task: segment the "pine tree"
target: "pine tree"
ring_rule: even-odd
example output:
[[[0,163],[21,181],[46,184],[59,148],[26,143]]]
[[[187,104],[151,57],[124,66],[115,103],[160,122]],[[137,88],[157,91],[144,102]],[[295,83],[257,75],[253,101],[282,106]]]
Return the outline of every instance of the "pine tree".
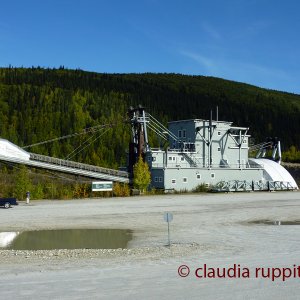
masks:
[[[29,177],[28,170],[23,164],[20,169],[16,172],[15,176],[15,180],[14,195],[15,195],[17,199],[21,200],[25,199],[26,193],[26,192],[31,190],[32,186],[32,184]]]

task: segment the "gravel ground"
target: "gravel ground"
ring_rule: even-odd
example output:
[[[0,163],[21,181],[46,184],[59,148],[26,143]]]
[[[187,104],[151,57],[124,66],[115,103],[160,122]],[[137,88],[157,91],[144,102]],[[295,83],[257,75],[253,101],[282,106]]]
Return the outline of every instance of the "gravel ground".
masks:
[[[283,281],[283,267],[292,271],[300,264],[300,226],[277,226],[248,223],[257,220],[291,221],[300,219],[300,192],[257,193],[208,194],[194,195],[167,195],[147,197],[97,199],[62,201],[33,201],[28,205],[22,203],[17,207],[8,210],[0,209],[0,231],[16,231],[50,229],[89,228],[109,228],[133,230],[133,240],[129,242],[129,249],[93,249],[21,251],[11,250],[0,250],[1,263],[0,268],[0,299],[112,299],[117,298],[125,299],[299,299],[300,285],[300,276],[291,276]],[[224,278],[199,278],[198,268],[204,268],[204,264],[211,268],[225,268],[225,272],[234,267],[249,271],[249,278],[228,277]],[[170,225],[172,246],[167,248],[167,224],[162,220],[165,211],[173,212],[174,218]],[[189,266],[190,272],[185,278],[178,275],[178,269],[182,265]],[[256,275],[256,268],[271,268],[270,276]],[[183,276],[187,275],[187,268],[183,267],[179,273]],[[272,278],[273,267],[279,269],[274,271],[278,278]]]

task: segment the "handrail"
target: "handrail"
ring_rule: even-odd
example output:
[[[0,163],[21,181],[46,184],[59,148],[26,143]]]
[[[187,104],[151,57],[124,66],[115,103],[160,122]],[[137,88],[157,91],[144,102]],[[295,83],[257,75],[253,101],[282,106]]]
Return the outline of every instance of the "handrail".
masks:
[[[107,174],[117,176],[128,178],[129,174],[128,173],[124,171],[120,171],[106,168],[95,166],[77,162],[55,158],[43,155],[32,153],[30,153],[30,159],[33,160],[45,162],[57,165],[73,168],[85,170]]]
[[[193,164],[185,162],[177,162],[157,163],[153,163],[152,161],[152,168],[161,168],[165,167],[172,168],[190,168],[211,169],[264,169],[263,165],[259,164],[254,165],[244,164],[227,164],[229,165],[212,164],[211,166],[205,165],[202,163],[196,163],[196,162]]]

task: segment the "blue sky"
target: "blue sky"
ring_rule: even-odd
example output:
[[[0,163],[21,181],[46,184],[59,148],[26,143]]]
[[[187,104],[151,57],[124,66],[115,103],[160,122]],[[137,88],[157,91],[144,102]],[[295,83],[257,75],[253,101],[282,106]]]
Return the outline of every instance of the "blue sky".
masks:
[[[0,66],[5,67],[9,65],[29,67],[33,66],[79,68],[90,71],[113,73],[167,72],[218,77],[251,84],[267,88],[300,94],[300,1],[294,0],[226,0],[221,1],[183,0],[105,0],[0,0]]]

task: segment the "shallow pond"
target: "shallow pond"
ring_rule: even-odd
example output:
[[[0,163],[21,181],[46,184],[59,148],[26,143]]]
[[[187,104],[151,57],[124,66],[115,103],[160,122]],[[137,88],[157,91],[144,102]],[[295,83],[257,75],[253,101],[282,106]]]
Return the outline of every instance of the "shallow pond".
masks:
[[[59,230],[43,230],[35,231],[13,232],[0,232],[0,248],[4,249],[25,250],[41,250],[64,249],[108,249],[127,248],[128,243],[132,238],[132,233],[130,230],[112,229],[61,229]]]

